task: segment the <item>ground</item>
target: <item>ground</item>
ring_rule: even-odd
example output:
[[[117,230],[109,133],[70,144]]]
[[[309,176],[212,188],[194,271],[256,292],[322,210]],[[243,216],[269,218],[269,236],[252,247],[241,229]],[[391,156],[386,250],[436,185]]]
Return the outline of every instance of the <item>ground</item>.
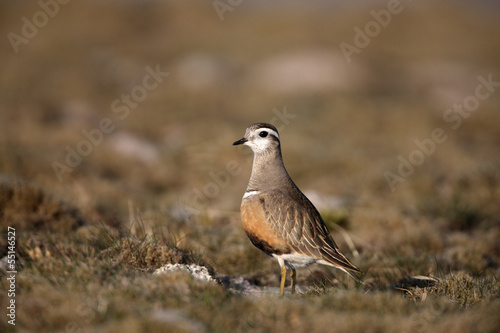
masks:
[[[1,2],[0,153],[0,300],[2,332],[272,332],[497,332],[500,328],[500,119],[499,8],[494,2],[368,2],[364,4],[281,2],[117,1],[55,2]],[[343,253],[365,273],[360,284],[338,270],[316,266],[298,270],[299,294],[291,295],[288,280],[285,298],[278,298],[279,265],[251,245],[240,225],[239,204],[251,171],[251,149],[231,146],[253,122],[270,122],[279,128],[285,165],[294,180],[316,205]],[[15,299],[15,326],[9,323],[7,305]],[[9,273],[9,252],[14,250],[17,273]],[[211,276],[199,279],[192,269]],[[8,232],[15,230],[15,242],[10,241]]]

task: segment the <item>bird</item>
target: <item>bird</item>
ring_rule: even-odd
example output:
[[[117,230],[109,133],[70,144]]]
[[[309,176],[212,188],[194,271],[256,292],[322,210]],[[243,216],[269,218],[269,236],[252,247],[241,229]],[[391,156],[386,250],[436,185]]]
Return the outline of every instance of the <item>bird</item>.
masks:
[[[362,274],[361,270],[349,261],[340,251],[318,211],[308,198],[303,194],[293,181],[285,168],[281,151],[280,139],[277,128],[273,125],[268,123],[254,123],[247,128],[243,138],[232,144],[250,146],[254,154],[252,169],[250,178],[242,200],[240,209],[242,226],[252,244],[266,254],[273,257],[278,261],[281,271],[280,294],[283,298],[287,272],[290,271],[291,285],[291,293],[295,294],[296,284],[296,269],[316,264],[332,266],[343,271],[358,281],[353,272]]]

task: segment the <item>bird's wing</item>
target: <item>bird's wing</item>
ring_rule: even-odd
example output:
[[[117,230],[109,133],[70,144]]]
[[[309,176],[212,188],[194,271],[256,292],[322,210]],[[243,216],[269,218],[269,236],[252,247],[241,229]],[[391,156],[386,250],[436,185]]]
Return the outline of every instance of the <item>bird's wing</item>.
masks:
[[[339,250],[330,233],[320,215],[314,206],[300,190],[296,189],[293,197],[280,190],[274,190],[265,197],[265,201],[262,203],[266,218],[273,229],[279,237],[286,241],[291,248],[298,253],[307,255],[321,259],[335,266],[348,270],[362,272],[346,258]]]

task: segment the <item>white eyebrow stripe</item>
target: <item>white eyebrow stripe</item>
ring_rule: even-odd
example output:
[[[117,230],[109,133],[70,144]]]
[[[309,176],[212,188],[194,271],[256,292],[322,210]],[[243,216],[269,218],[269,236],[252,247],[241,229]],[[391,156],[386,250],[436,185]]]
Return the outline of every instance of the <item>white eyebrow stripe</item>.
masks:
[[[260,193],[260,191],[255,191],[256,190],[252,191],[248,191],[244,193],[243,199],[245,199],[251,196],[256,195]]]
[[[273,135],[277,138],[279,139],[279,136],[277,132],[272,129],[263,127],[264,128],[260,128],[258,133],[261,133],[262,131],[266,131]]]

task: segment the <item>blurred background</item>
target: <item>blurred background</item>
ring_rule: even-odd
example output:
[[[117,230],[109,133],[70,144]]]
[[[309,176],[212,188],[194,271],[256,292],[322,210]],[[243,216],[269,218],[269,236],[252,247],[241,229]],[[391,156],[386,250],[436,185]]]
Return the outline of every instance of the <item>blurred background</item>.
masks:
[[[69,1],[1,1],[0,6],[2,45],[0,52],[0,170],[3,181],[15,179],[26,182],[70,203],[83,214],[85,221],[131,226],[131,211],[168,226],[170,217],[182,219],[207,213],[211,216],[238,217],[239,203],[251,170],[251,153],[247,147],[234,148],[230,143],[242,137],[246,127],[253,122],[272,122],[280,129],[284,160],[293,179],[323,211],[348,210],[350,220],[358,226],[352,231],[372,246],[373,229],[391,213],[444,220],[451,228],[465,230],[479,226],[498,228],[499,205],[500,87],[494,83],[479,89],[486,82],[500,82],[499,6],[496,1],[372,2],[349,4],[345,2],[257,1],[127,1]],[[444,131],[445,140],[436,144],[431,153],[423,154],[414,140],[427,141],[439,127]],[[471,102],[473,111],[461,113],[452,107]],[[473,101],[477,89],[488,97]],[[399,165],[411,160],[415,167]]]
[[[25,233],[20,239],[28,249],[43,248],[38,231],[73,230],[74,226],[102,224],[133,232],[139,223],[143,234],[156,229],[177,241],[176,245],[199,250],[218,274],[241,274],[258,285],[274,286],[279,276],[275,262],[253,248],[240,227],[239,207],[251,170],[251,150],[230,145],[242,137],[247,126],[256,122],[272,122],[280,131],[285,166],[296,183],[318,207],[345,254],[367,273],[365,281],[381,288],[407,275],[435,274],[439,270],[498,277],[500,258],[500,42],[500,4],[496,1],[223,1],[96,0],[82,1],[43,0],[39,1],[0,1],[0,218],[3,226],[14,225]],[[315,273],[299,274],[299,284],[309,283]]]

